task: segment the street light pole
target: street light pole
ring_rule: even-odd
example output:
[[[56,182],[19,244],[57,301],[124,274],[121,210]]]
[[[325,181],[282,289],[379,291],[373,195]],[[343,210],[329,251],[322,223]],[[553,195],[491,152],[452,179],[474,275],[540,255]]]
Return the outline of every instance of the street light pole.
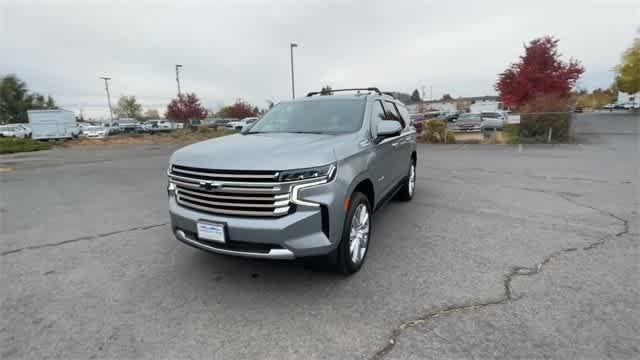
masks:
[[[292,97],[294,100],[295,96],[295,89],[294,70],[293,50],[294,47],[298,47],[299,46],[295,43],[291,43],[290,45],[290,49],[291,69],[291,75]]]
[[[110,114],[110,126],[114,125],[113,124],[113,113],[110,99],[110,95],[108,81],[112,79],[109,77],[100,77],[100,79],[103,79],[105,83],[105,87],[107,96],[108,103]]]
[[[180,81],[179,76],[179,68],[183,67],[181,66],[183,65],[177,64],[175,65],[176,77],[178,92],[178,97],[181,97]]]

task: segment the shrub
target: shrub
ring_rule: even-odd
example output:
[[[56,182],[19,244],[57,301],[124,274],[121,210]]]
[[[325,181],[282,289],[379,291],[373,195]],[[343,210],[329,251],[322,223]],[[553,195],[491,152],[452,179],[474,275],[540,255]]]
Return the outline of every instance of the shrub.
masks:
[[[29,139],[5,138],[0,136],[0,154],[36,151],[49,149],[52,146],[48,143]]]
[[[438,119],[432,119],[423,121],[423,130],[420,138],[423,142],[428,143],[444,143],[445,131],[447,124],[446,122]],[[455,143],[455,135],[450,131],[446,131],[446,137],[447,143]]]
[[[569,99],[555,96],[540,96],[520,108],[520,122],[519,126],[506,129],[510,139],[509,143],[524,142],[528,143],[547,142],[549,129],[552,129],[552,141],[557,142],[564,142],[568,141],[571,135],[570,133],[572,117],[569,104]]]

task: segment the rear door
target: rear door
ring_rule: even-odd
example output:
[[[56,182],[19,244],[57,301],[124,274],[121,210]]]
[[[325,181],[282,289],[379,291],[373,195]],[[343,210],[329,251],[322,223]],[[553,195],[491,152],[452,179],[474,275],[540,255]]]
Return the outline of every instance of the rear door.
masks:
[[[376,202],[383,198],[388,192],[393,181],[393,176],[389,169],[394,166],[394,152],[395,148],[392,144],[392,142],[385,139],[374,144],[375,148],[375,157],[370,166],[370,170],[375,187],[374,192],[377,196]],[[381,101],[377,100],[372,103],[372,107],[370,117],[371,130],[374,141],[377,136],[377,126],[379,122],[385,119],[386,115]]]

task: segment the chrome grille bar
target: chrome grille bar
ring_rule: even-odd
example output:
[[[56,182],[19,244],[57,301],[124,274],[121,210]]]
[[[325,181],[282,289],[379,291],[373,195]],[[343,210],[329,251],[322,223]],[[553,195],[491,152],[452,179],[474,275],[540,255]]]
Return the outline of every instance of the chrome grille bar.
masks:
[[[173,166],[168,175],[170,181],[176,185],[175,194],[177,202],[182,206],[209,213],[253,217],[274,217],[286,215],[291,208],[289,198],[289,184],[271,181],[265,182],[261,180],[276,180],[278,172],[257,171],[257,172],[200,169],[196,168]]]

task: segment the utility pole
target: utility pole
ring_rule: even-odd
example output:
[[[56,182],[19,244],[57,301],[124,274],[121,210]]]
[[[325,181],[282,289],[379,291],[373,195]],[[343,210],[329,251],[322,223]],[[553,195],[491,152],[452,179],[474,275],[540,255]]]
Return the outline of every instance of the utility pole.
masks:
[[[108,81],[112,79],[109,77],[100,77],[100,79],[103,79],[105,83],[105,87],[107,96],[108,103],[110,114],[110,128],[113,124],[113,113],[110,99],[110,95]]]
[[[430,87],[430,100],[433,101],[433,90],[431,84]]]
[[[293,52],[293,48],[298,47],[297,43],[290,43],[290,49],[291,69],[291,74],[292,98],[295,99],[295,89],[294,70],[294,65]]]
[[[175,65],[176,77],[177,84],[178,94],[179,99],[181,96],[181,92],[179,74],[179,69],[183,66],[179,64],[177,64]]]

